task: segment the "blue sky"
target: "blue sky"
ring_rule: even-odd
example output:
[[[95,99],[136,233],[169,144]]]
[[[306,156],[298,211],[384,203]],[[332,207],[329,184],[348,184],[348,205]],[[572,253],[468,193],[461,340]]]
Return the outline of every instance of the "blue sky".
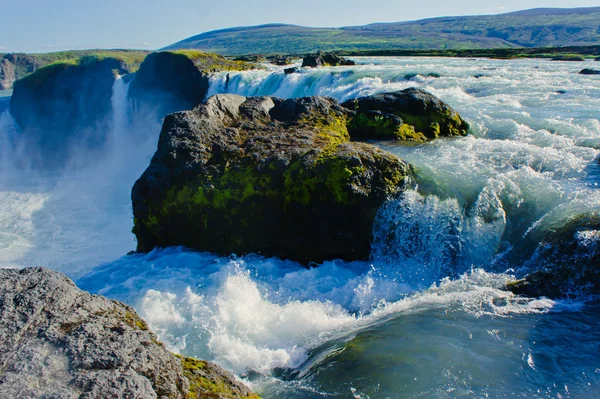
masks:
[[[517,0],[495,1],[467,0],[463,1],[429,0],[420,2],[412,0],[377,0],[373,1],[357,0],[212,0],[102,0],[1,0],[0,15],[0,52],[47,52],[74,49],[105,48],[133,48],[156,49],[202,32],[228,27],[276,22],[290,23],[308,26],[336,26],[359,25],[375,22],[391,22],[451,15],[493,14],[537,7],[587,7],[600,5],[592,0],[569,1],[561,0]]]

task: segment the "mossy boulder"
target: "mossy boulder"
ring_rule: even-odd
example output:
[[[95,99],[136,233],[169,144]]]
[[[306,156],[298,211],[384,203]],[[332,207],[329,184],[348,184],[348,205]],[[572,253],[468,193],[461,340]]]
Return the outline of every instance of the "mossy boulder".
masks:
[[[348,125],[349,134],[354,139],[373,139],[396,140],[419,142],[425,142],[441,137],[463,136],[467,134],[469,126],[456,111],[433,95],[421,89],[411,88],[401,91],[365,97],[347,101],[341,105],[355,112]]]
[[[561,298],[592,294],[600,294],[600,217],[595,214],[582,214],[566,222],[562,221],[550,226],[534,229],[527,234],[516,250],[531,254],[529,259],[525,264],[525,268],[531,271],[525,278],[509,283],[507,288],[515,293],[531,296],[544,296],[552,298]]]
[[[216,252],[223,255],[256,253],[299,261],[305,264],[332,259],[365,259],[369,257],[374,217],[382,203],[401,189],[406,178],[411,172],[408,165],[396,157],[368,144],[352,142],[346,126],[352,116],[351,112],[330,98],[318,97],[284,100],[267,97],[247,98],[235,95],[216,95],[193,110],[170,115],[165,119],[157,150],[148,168],[134,185],[132,195],[135,234],[138,241],[138,251],[146,252],[158,247],[182,245],[197,250]]]
[[[229,60],[217,54],[208,53],[192,50],[181,50],[177,51],[165,51],[149,54],[141,65],[130,88],[130,94],[139,112],[150,112],[161,119],[166,115],[173,112],[192,109],[205,100],[209,88],[211,74],[218,71],[243,70],[254,68],[254,64],[242,61]]]
[[[93,149],[103,146],[106,142],[112,120],[112,108],[111,104],[112,90],[116,75],[131,73],[134,66],[119,58],[104,56],[91,55],[80,58],[60,61],[41,68],[26,77],[15,82],[10,108],[12,114],[20,128],[24,145],[35,164],[46,167],[61,166],[69,156],[69,150],[73,147]]]
[[[350,66],[355,65],[354,61],[343,58],[333,53],[327,53],[319,52],[316,54],[312,54],[306,55],[303,59],[302,67],[309,67],[314,68],[326,66]]]

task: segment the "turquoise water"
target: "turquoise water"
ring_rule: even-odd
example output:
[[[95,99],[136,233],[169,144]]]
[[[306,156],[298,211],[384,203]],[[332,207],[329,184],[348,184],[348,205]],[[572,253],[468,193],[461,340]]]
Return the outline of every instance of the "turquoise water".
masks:
[[[85,154],[73,153],[75,167],[62,174],[50,176],[14,168],[11,151],[4,151],[0,184],[0,266],[5,267],[44,265],[67,273],[84,289],[132,304],[173,351],[214,360],[246,380],[265,398],[498,398],[600,398],[600,333],[598,329],[598,304],[591,298],[563,301],[521,298],[500,289],[506,281],[525,272],[529,255],[519,245],[533,233],[550,229],[579,215],[600,212],[600,165],[600,78],[576,74],[591,62],[572,63],[535,60],[503,61],[431,58],[358,58],[359,66],[310,70],[285,76],[281,67],[230,74],[230,84],[225,88],[226,73],[214,76],[210,93],[232,92],[247,95],[275,95],[286,97],[320,94],[344,99],[414,86],[428,90],[458,110],[472,124],[472,136],[409,147],[378,143],[416,166],[415,184],[402,196],[392,200],[380,210],[370,262],[330,262],[309,270],[294,263],[251,256],[225,258],[173,248],[147,254],[121,257],[135,246],[129,192],[155,149],[159,127],[122,117],[130,112],[123,98],[125,87],[116,85],[113,105],[115,146],[98,162],[85,164]],[[7,112],[0,119],[1,144],[19,137]],[[406,74],[423,73],[407,81]],[[435,72],[440,78],[422,77]]]

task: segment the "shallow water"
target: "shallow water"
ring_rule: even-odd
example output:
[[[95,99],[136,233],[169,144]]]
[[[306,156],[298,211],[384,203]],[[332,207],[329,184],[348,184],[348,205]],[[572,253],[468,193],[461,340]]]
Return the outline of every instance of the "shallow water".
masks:
[[[115,82],[113,147],[89,165],[80,167],[87,154],[74,153],[73,168],[53,176],[17,169],[13,163],[19,134],[6,111],[0,119],[3,173],[0,183],[0,267],[43,265],[66,272],[84,289],[132,304],[173,351],[213,360],[248,380],[263,397],[449,398],[460,397],[586,398],[600,396],[598,303],[581,299],[570,302],[519,298],[500,289],[507,280],[523,273],[532,249],[521,245],[535,232],[550,229],[580,215],[600,212],[600,120],[600,78],[576,74],[588,64],[534,60],[502,61],[431,58],[360,58],[358,66],[304,71],[285,76],[281,67],[230,74],[230,84],[225,88],[226,74],[215,75],[210,91],[288,97],[319,94],[345,99],[414,86],[429,90],[460,112],[472,125],[473,136],[442,140],[420,146],[379,145],[414,164],[417,174],[412,188],[380,209],[371,262],[327,262],[316,269],[305,269],[294,263],[257,257],[225,258],[173,248],[140,255],[120,257],[134,247],[129,190],[148,163],[155,148],[159,127],[143,125],[130,117],[123,82]],[[405,74],[439,73],[439,78],[418,76],[406,81]]]

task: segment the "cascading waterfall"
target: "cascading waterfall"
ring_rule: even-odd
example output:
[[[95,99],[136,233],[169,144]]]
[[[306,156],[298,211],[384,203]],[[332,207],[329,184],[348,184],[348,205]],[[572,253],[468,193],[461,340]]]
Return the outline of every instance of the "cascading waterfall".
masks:
[[[120,146],[123,136],[127,132],[129,116],[130,112],[129,107],[128,94],[131,81],[125,81],[124,76],[118,75],[115,79],[112,89],[111,103],[112,109],[112,136],[110,139],[112,143],[112,149],[117,150]]]
[[[66,174],[62,180],[48,184],[44,175],[37,178],[42,183],[0,188],[0,265],[20,267],[41,264],[67,272],[81,288],[121,300],[135,307],[169,348],[180,353],[213,360],[245,377],[264,398],[383,397],[474,397],[583,398],[600,396],[600,375],[597,370],[597,349],[600,345],[598,307],[592,303],[519,298],[501,289],[526,259],[518,257],[522,242],[581,215],[600,214],[600,121],[600,81],[576,73],[582,65],[535,60],[510,61],[421,58],[361,58],[355,67],[307,69],[286,76],[279,66],[254,71],[218,73],[212,78],[210,92],[293,97],[321,94],[341,100],[414,86],[428,90],[459,111],[472,124],[473,136],[413,146],[378,144],[415,166],[415,185],[378,211],[371,261],[330,261],[309,270],[291,262],[257,256],[225,257],[173,248],[117,258],[136,246],[131,230],[130,189],[156,147],[158,129],[141,127],[128,107],[126,79],[117,79],[113,87],[113,141],[121,151],[117,161]],[[600,248],[595,232],[582,232],[579,238],[592,252]]]
[[[18,134],[18,127],[15,120],[10,113],[10,110],[7,109],[0,113],[0,166],[1,170],[6,171],[11,167],[11,163],[10,163]]]

